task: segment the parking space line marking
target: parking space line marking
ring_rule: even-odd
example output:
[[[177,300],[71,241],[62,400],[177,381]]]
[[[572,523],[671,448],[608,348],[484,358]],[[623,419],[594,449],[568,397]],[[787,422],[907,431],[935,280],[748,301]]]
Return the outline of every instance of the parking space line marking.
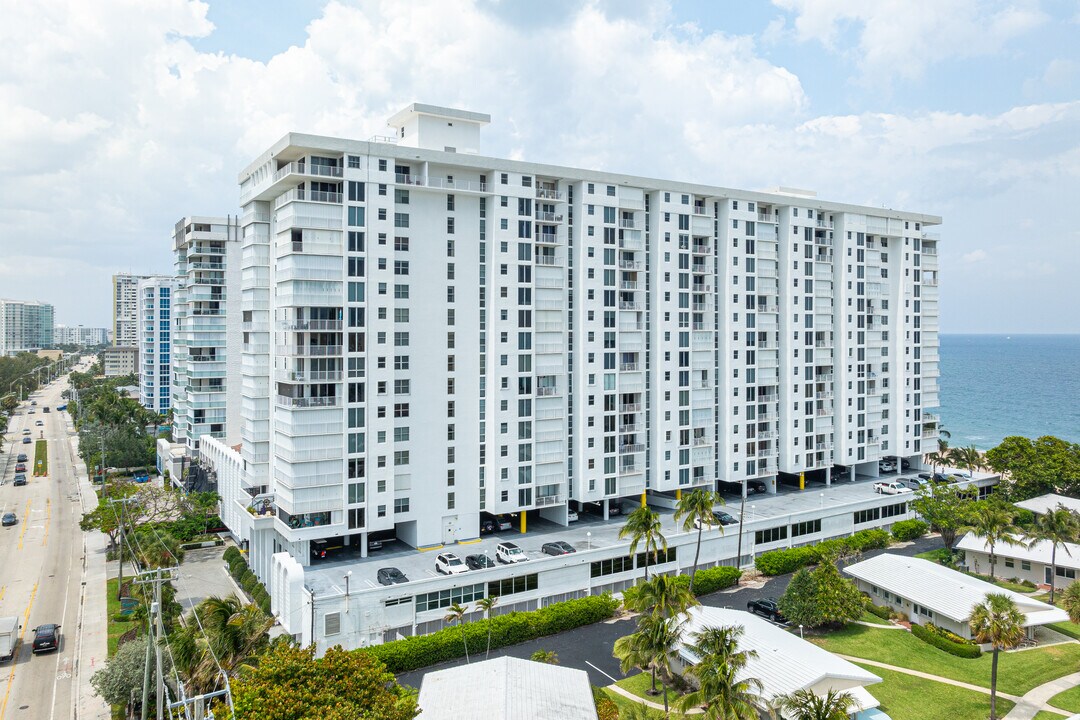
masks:
[[[606,677],[610,679],[614,684],[617,680],[590,662],[586,660],[585,663]]]

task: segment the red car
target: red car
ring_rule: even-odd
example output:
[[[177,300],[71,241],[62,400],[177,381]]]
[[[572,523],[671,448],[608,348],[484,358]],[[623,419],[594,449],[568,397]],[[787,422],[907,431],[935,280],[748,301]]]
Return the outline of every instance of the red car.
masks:
[[[26,472],[26,464],[24,463],[18,463],[15,468],[15,472],[18,473],[22,473]]]

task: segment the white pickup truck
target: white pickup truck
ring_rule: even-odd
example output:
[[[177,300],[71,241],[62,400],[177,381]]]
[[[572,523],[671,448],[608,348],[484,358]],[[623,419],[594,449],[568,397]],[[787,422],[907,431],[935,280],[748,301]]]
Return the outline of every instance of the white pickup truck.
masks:
[[[909,493],[913,493],[912,489],[906,486],[902,482],[896,481],[891,481],[887,482],[878,482],[873,485],[875,493],[895,495]]]

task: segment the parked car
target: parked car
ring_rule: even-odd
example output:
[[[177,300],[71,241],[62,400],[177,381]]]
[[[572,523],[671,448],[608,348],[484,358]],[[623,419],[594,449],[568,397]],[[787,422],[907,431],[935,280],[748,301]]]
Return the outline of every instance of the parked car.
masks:
[[[900,480],[908,487],[914,491],[923,487],[927,487],[931,484],[929,479],[919,477],[915,478],[907,477]]]
[[[23,486],[27,485],[27,479],[25,474],[15,474],[13,485],[16,487]]]
[[[494,533],[496,529],[495,519],[482,519],[480,522],[479,531],[481,535]]]
[[[578,513],[572,509],[568,509],[567,518],[568,522],[577,522],[579,519]]]
[[[22,443],[25,444],[30,444],[32,441],[30,437],[23,437],[22,439]]]
[[[873,488],[876,493],[881,494],[898,495],[912,492],[912,489],[908,487],[901,481],[891,481],[889,482],[878,482],[874,483]]]
[[[480,554],[475,554],[471,555],[468,555],[465,560],[466,566],[471,570],[478,570],[496,567],[496,563],[486,555]]]
[[[704,529],[707,530],[720,526],[725,526],[739,523],[736,519],[728,513],[723,511],[714,511],[713,516],[715,520],[711,523],[705,523]],[[694,528],[698,530],[701,526],[700,518],[694,520]]]
[[[37,426],[43,426],[43,424],[44,424],[42,420],[37,420],[35,424]]]
[[[903,471],[908,471],[911,467],[909,459],[903,458],[900,461],[900,466]]]
[[[891,473],[896,471],[896,466],[892,461],[888,460],[881,460],[878,464],[878,468],[880,473]]]
[[[310,543],[311,554],[314,559],[325,559],[330,554],[337,550],[341,550],[344,546],[342,538],[338,537],[337,538],[321,539],[312,540]]]
[[[755,494],[762,494],[767,492],[767,486],[762,480],[747,480],[747,487],[748,495],[751,491]]]
[[[44,406],[42,411],[44,412],[42,413],[48,413],[50,412],[50,408],[48,406]]]
[[[22,432],[23,437],[24,436],[28,436],[30,435],[32,431],[28,428],[24,428]]]
[[[27,462],[28,460],[28,456],[24,453],[19,453],[17,456],[17,462]]]
[[[777,622],[784,622],[785,620],[779,610],[775,598],[764,598],[751,601],[747,603],[747,610],[752,613],[764,616]]]
[[[541,550],[546,554],[554,556],[569,554],[576,552],[575,548],[565,541],[555,541],[543,544]]]
[[[4,527],[12,526],[17,524],[18,522],[17,516],[12,512],[8,512],[3,514],[0,524]]]
[[[741,496],[742,494],[742,482],[719,481],[719,491],[726,492]],[[745,482],[747,495],[759,494],[767,492],[766,485],[761,480],[749,480]]]
[[[614,501],[609,503],[608,512],[609,517],[614,516],[622,515],[623,511],[622,505],[620,501]]]
[[[516,515],[501,514],[495,517],[495,525],[496,531],[500,531],[511,530],[513,524],[512,520]]]
[[[922,473],[917,476],[921,479],[928,480],[937,483],[946,483],[950,482],[950,477],[941,473]]]
[[[453,575],[467,572],[468,568],[462,560],[454,553],[441,553],[436,557],[435,566],[436,571],[441,574]]]
[[[521,562],[528,561],[529,559],[522,549],[512,542],[501,542],[497,545],[496,552],[496,558],[498,562],[505,564],[511,564]]]
[[[408,582],[408,578],[398,569],[394,567],[382,568],[377,571],[377,578],[379,583],[383,585],[391,585],[400,584]]]
[[[60,631],[60,625],[54,624],[45,624],[34,628],[34,637],[32,645],[32,652],[34,653],[58,650],[61,638]]]
[[[15,469],[15,473],[25,473],[27,468],[25,463],[20,462],[16,464]]]

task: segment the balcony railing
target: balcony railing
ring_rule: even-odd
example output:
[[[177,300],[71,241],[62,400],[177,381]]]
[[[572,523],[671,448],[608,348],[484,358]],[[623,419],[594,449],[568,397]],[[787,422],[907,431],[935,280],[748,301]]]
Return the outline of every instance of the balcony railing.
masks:
[[[276,171],[273,176],[273,181],[277,181],[283,178],[289,174],[297,174],[324,177],[341,178],[343,175],[343,170],[341,166],[332,166],[317,164],[313,164],[302,162],[291,162]]]
[[[629,444],[626,444],[619,446],[619,454],[632,454],[644,452],[645,448],[645,445],[640,443],[633,443]]]
[[[342,328],[342,320],[325,320],[315,319],[313,320],[296,320],[283,323],[281,327],[284,330],[309,331],[340,331]]]
[[[624,403],[619,406],[619,412],[627,413],[632,412],[637,412],[641,411],[642,407],[641,403]]]
[[[277,354],[301,357],[324,357],[342,355],[342,346],[338,345],[308,345],[304,346],[288,345],[277,346]]]
[[[697,216],[708,216],[709,212],[709,208],[702,206],[694,206],[692,210],[693,214]]]
[[[276,395],[276,404],[281,407],[294,408],[327,408],[340,406],[340,398],[335,396],[327,397],[291,397]]]
[[[541,186],[536,186],[536,197],[542,199],[561,201],[564,197],[564,193],[553,188]]]
[[[629,363],[620,363],[620,370],[625,372],[632,371],[637,371],[641,369],[640,363],[634,362]]]
[[[538,211],[535,212],[535,218],[538,222],[551,223],[561,223],[563,220],[563,215],[552,212]]]
[[[426,177],[408,174],[395,174],[395,182],[399,184],[440,189],[468,191],[473,192],[487,192],[487,184],[479,181],[450,179],[434,177]]]
[[[557,387],[546,386],[536,387],[536,395],[539,397],[553,397],[558,395],[559,391]]]

